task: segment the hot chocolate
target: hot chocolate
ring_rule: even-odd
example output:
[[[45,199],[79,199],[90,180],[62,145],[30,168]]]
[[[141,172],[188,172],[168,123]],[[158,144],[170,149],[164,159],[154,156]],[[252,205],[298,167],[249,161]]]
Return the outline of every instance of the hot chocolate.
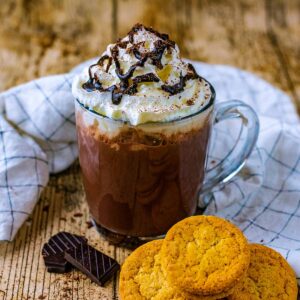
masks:
[[[176,222],[195,213],[198,193],[204,176],[204,170],[211,123],[212,104],[214,97],[211,86],[197,74],[192,65],[184,62],[180,59],[178,46],[165,35],[138,24],[129,33],[127,37],[108,47],[97,63],[91,66],[75,79],[73,85],[73,93],[76,98],[76,114],[80,159],[86,196],[92,216],[96,223],[104,229],[124,236],[143,237],[162,235]]]

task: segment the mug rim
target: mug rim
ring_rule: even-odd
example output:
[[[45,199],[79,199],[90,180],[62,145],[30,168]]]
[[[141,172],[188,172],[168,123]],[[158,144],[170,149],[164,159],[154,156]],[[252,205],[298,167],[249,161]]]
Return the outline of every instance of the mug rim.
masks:
[[[135,127],[139,126],[152,125],[159,125],[180,122],[196,116],[199,115],[204,112],[211,107],[214,103],[216,98],[216,94],[215,90],[213,86],[209,81],[204,78],[200,76],[198,78],[203,79],[207,84],[208,82],[211,92],[211,97],[208,103],[198,111],[192,114],[172,120],[168,121],[162,121],[154,122],[156,121],[151,122],[143,123],[135,125],[132,124],[128,121],[126,121],[118,119],[114,119],[107,116],[103,115],[92,109],[83,105],[78,98],[74,98],[80,106],[81,108],[90,113],[94,114],[98,117],[99,117],[110,120],[110,121],[118,123],[125,124]]]

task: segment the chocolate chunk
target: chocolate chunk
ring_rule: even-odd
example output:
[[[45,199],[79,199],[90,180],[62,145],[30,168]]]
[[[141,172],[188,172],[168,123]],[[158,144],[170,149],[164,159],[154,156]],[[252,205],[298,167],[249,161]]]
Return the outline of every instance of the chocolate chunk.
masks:
[[[81,243],[77,248],[71,248],[65,252],[65,259],[75,267],[81,271],[89,277],[93,281],[101,286],[102,286],[112,277],[114,273],[118,271],[120,267],[118,263],[113,259],[102,253],[98,251],[94,248],[85,243]]]
[[[54,272],[56,269],[58,273],[66,272],[71,269],[71,265],[64,259],[64,252],[68,249],[77,247],[79,244],[87,242],[87,239],[81,236],[76,235],[66,232],[61,232],[51,237],[47,243],[45,243],[42,249],[42,255],[44,259],[45,264],[47,268]]]

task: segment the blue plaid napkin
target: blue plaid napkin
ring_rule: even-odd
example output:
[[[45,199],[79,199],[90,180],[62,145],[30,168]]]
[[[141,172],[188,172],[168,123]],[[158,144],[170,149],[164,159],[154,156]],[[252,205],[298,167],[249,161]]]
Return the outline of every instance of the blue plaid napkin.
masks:
[[[62,75],[45,77],[11,89],[0,94],[0,240],[12,240],[18,230],[32,211],[42,190],[47,184],[49,177],[49,173],[57,173],[69,167],[78,156],[77,150],[74,105],[70,89],[73,75],[66,74]]]
[[[197,71],[211,82],[216,90],[218,102],[233,99],[239,99],[253,107],[259,116],[261,129],[257,145],[242,171],[227,184],[218,186],[200,199],[200,205],[206,207],[205,213],[218,215],[229,219],[242,229],[250,241],[264,244],[273,248],[284,255],[300,278],[300,120],[291,101],[288,96],[261,79],[247,72],[231,67],[193,62]],[[77,157],[76,139],[73,98],[71,92],[71,83],[74,75],[93,62],[89,61],[77,67],[68,74],[45,77],[14,88],[0,94],[0,240],[12,240],[20,227],[32,210],[43,188],[47,184],[49,173],[56,173],[67,168]],[[234,124],[234,120],[216,126],[213,132],[208,168],[212,168],[219,161],[226,158],[226,153],[231,149],[239,135],[240,124]]]

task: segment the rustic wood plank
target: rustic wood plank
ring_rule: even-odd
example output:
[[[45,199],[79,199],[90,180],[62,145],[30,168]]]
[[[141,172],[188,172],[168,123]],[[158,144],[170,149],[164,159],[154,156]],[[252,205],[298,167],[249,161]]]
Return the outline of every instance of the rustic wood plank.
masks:
[[[300,80],[299,72],[294,72],[297,70],[292,67],[292,63],[298,63],[298,69],[299,67],[299,38],[300,34],[299,25],[295,29],[297,30],[289,30],[289,34],[287,39],[286,32],[289,26],[294,26],[290,24],[290,20],[295,20],[295,16],[291,12],[299,12],[295,15],[300,16],[299,9],[300,5],[292,5],[295,3],[280,1],[276,1],[266,0],[266,18],[267,34],[276,54],[278,60],[282,71],[282,80],[285,85],[285,89],[289,91],[294,101],[297,105],[298,111],[300,114],[300,90],[296,87]],[[290,44],[291,40],[293,42],[298,42],[298,49],[294,49],[294,44]],[[293,52],[293,50],[297,50],[295,57],[286,54]],[[289,15],[287,15],[289,10]]]
[[[295,0],[234,1],[224,0],[203,1],[189,0],[152,1],[130,0],[107,0],[99,1],[67,0],[58,1],[34,0],[10,0],[0,3],[0,18],[5,21],[0,28],[0,90],[43,75],[64,72],[84,60],[97,55],[106,49],[107,44],[124,35],[135,22],[142,22],[169,33],[174,40],[180,45],[183,55],[192,59],[215,63],[233,65],[254,72],[287,92],[299,108],[300,79],[299,68],[300,4]],[[13,243],[0,243],[0,299],[95,299],[117,299],[117,277],[104,288],[98,287],[77,271],[73,271],[66,275],[49,274],[45,270],[40,252],[43,243],[52,235],[62,230],[86,235],[91,243],[98,249],[116,258],[121,264],[130,252],[126,249],[112,247],[98,235],[94,228],[89,229],[86,223],[89,219],[88,207],[85,203],[78,161],[70,169],[56,176],[52,176],[31,216],[21,229]]]

